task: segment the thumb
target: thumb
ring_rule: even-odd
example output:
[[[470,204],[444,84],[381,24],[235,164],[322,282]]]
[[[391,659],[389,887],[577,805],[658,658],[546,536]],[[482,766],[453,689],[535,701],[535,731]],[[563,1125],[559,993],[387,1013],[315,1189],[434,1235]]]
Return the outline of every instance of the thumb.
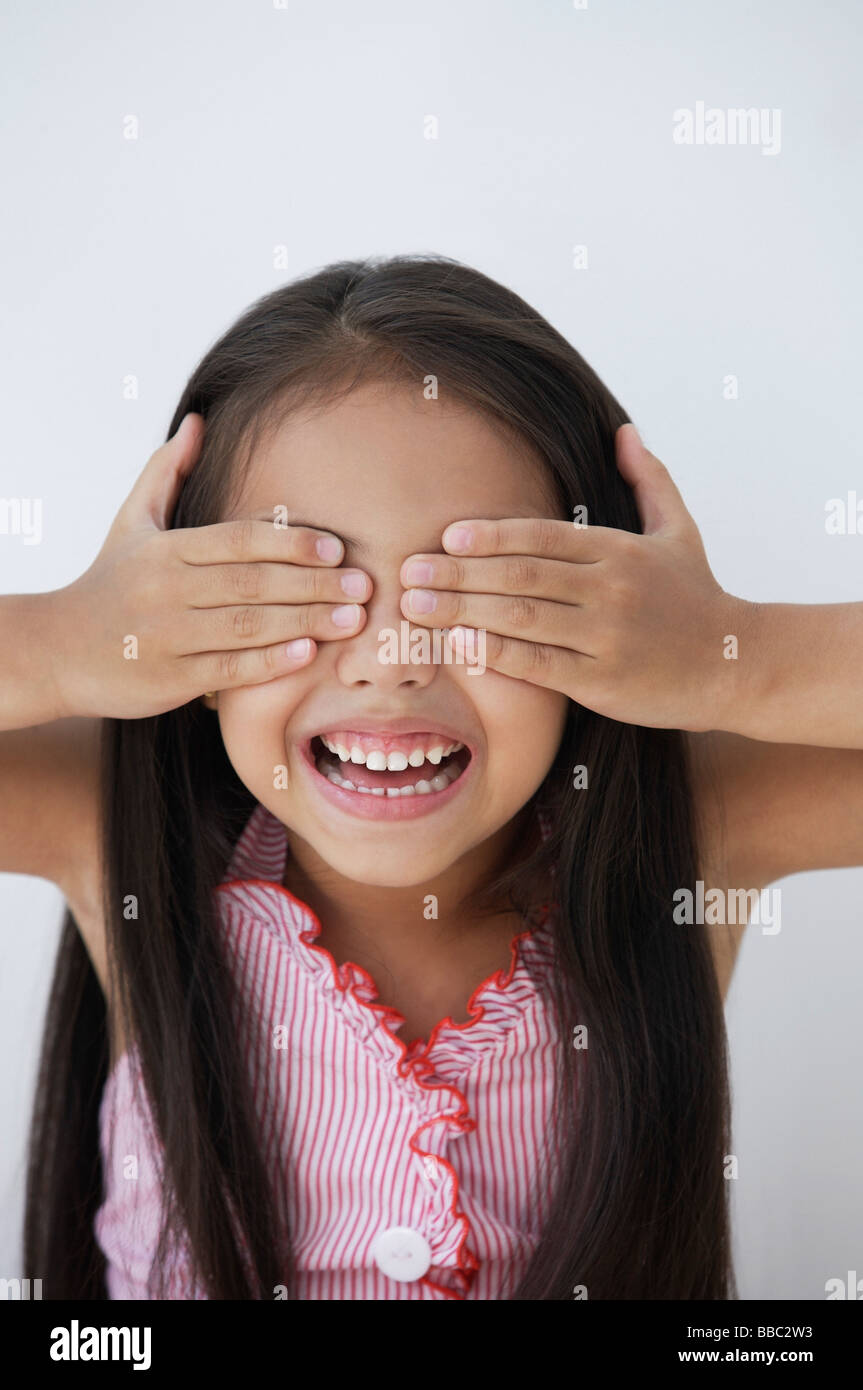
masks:
[[[617,430],[615,440],[617,467],[621,475],[633,491],[644,533],[651,533],[679,526],[691,521],[691,517],[668,470],[643,444],[635,426],[628,422]]]
[[[127,497],[117,517],[117,523],[134,528],[153,526],[162,530],[166,529],[178,499],[183,484],[199,456],[205,432],[203,417],[197,413],[191,412],[186,414],[172,437],[152,454]]]

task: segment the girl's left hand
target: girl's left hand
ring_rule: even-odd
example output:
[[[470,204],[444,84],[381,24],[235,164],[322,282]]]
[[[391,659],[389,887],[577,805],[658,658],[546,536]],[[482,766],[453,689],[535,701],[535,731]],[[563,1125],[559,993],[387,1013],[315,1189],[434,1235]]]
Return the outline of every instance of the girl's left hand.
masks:
[[[626,723],[698,731],[723,728],[732,702],[741,697],[737,643],[742,645],[757,606],[726,594],[713,577],[698,530],[665,466],[642,445],[634,425],[623,425],[616,433],[617,468],[634,491],[644,534],[544,518],[460,521],[446,527],[442,542],[447,554],[412,555],[405,560],[399,576],[406,588],[401,611],[412,624],[440,628],[464,627],[485,630],[485,666],[504,675],[554,689],[600,714]],[[477,645],[468,632],[467,660],[476,660]],[[471,533],[467,545],[458,545],[459,530]],[[411,604],[418,592],[425,606],[420,612]]]

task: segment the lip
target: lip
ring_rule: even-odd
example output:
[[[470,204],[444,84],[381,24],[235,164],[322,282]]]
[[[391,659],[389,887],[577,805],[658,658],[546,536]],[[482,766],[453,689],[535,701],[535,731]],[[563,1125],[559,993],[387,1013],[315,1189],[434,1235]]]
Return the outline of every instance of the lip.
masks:
[[[477,758],[476,747],[450,727],[434,721],[423,722],[413,719],[380,721],[358,720],[350,718],[329,725],[332,730],[347,729],[357,733],[437,733],[452,742],[461,741],[471,756],[460,776],[443,791],[402,797],[376,796],[347,791],[339,787],[317,771],[311,749],[312,738],[330,732],[326,726],[303,737],[298,741],[301,763],[309,778],[310,786],[330,804],[353,818],[390,823],[414,819],[432,814],[450,804],[472,777]]]
[[[430,719],[407,717],[386,719],[360,718],[345,716],[340,719],[318,726],[298,736],[298,742],[303,752],[308,750],[314,737],[340,731],[348,731],[360,734],[379,735],[391,734],[396,735],[429,733],[441,735],[448,743],[461,742],[468,748],[472,758],[476,755],[476,746],[464,733],[453,726]]]

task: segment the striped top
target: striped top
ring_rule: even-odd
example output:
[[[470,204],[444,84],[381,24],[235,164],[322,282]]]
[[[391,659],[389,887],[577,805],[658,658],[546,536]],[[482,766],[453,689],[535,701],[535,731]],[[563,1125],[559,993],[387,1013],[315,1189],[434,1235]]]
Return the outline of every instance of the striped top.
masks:
[[[510,966],[479,983],[468,1004],[468,1023],[442,1019],[425,1040],[402,1041],[396,1034],[405,1017],[380,1002],[373,977],[351,961],[339,966],[329,951],[315,943],[321,924],[310,908],[282,886],[287,850],[286,828],[259,803],[239,839],[219,891],[219,918],[241,1002],[236,1025],[249,1070],[262,1150],[277,1202],[283,1205],[297,1272],[287,1296],[293,1299],[491,1299],[508,1297],[527,1266],[547,1217],[555,1158],[548,1150],[558,1035],[545,987],[555,956],[550,912],[542,908],[512,940]],[[119,1058],[108,1078],[99,1111],[104,1192],[93,1229],[107,1262],[107,1289],[111,1299],[146,1299],[160,1216],[159,1150],[133,1047]],[[181,1242],[166,1262],[169,1298],[204,1298]]]

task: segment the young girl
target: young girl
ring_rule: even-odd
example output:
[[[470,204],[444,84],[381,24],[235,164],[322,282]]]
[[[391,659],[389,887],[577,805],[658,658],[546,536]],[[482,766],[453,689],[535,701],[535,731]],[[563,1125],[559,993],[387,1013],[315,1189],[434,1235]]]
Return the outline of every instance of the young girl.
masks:
[[[63,591],[3,599],[0,616],[8,672],[0,708],[0,869],[53,879],[69,903],[52,992],[34,1116],[25,1239],[27,1272],[52,1298],[545,1299],[710,1299],[735,1297],[728,1224],[729,1105],[722,1003],[742,929],[725,903],[802,869],[863,864],[863,604],[800,607],[747,604],[720,589],[676,487],[579,353],[517,295],[446,257],[337,263],[260,299],[205,356],[90,570]],[[679,908],[687,893],[712,907],[688,921]]]

